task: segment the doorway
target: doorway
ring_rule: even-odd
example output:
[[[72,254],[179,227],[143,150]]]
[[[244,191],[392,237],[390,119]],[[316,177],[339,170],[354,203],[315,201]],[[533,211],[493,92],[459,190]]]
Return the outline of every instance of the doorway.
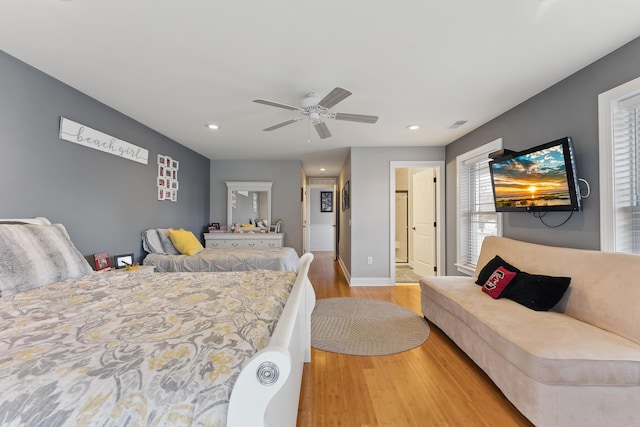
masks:
[[[409,161],[405,162],[391,162],[390,179],[391,183],[390,242],[390,273],[391,283],[417,283],[421,277],[443,274],[438,267],[444,266],[442,242],[442,233],[444,229],[444,215],[442,211],[444,207],[444,181],[441,177],[441,171],[444,167],[444,162],[418,161]]]
[[[305,252],[332,252],[334,260],[336,256],[337,240],[336,232],[337,228],[336,222],[338,202],[335,187],[335,178],[310,178],[306,190],[306,205],[305,232],[303,236]]]

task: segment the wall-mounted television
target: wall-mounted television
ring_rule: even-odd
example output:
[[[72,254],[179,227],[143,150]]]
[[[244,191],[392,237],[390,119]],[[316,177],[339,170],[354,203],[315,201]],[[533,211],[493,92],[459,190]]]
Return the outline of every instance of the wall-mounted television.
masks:
[[[574,152],[571,136],[560,139],[519,152],[496,158],[490,161],[490,168],[496,212],[569,211],[581,211],[581,200],[575,163]]]

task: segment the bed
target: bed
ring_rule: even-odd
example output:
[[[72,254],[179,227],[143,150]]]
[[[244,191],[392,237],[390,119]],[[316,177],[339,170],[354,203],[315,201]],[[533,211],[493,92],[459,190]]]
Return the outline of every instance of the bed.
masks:
[[[94,272],[72,243],[63,226],[41,218],[17,221],[31,224],[0,224],[0,390],[0,425],[135,425],[294,426],[296,422],[303,364],[310,361],[310,316],[315,304],[315,295],[307,277],[312,254],[300,258],[296,272],[257,270],[244,272],[146,273],[122,271]]]
[[[256,249],[245,248],[241,249],[233,248],[203,248],[193,255],[181,254],[174,246],[169,238],[167,229],[149,229],[142,233],[142,240],[143,248],[147,254],[143,260],[143,265],[153,265],[160,272],[165,272],[248,271],[259,269],[290,271],[296,271],[299,258],[295,250],[291,247]]]

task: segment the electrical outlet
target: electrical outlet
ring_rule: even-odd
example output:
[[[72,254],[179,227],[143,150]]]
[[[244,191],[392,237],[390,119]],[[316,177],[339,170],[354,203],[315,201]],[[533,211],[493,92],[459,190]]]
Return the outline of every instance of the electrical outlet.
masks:
[[[367,259],[367,263],[368,265],[372,265],[373,264],[373,260],[371,256],[370,255]]]

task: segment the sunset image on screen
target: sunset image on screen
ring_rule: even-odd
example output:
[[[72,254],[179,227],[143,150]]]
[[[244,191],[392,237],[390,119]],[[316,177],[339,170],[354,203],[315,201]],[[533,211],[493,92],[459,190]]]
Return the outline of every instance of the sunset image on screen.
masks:
[[[557,206],[571,204],[568,182],[565,170],[564,156],[562,144],[528,154],[518,156],[510,160],[493,163],[493,176],[497,207]]]

